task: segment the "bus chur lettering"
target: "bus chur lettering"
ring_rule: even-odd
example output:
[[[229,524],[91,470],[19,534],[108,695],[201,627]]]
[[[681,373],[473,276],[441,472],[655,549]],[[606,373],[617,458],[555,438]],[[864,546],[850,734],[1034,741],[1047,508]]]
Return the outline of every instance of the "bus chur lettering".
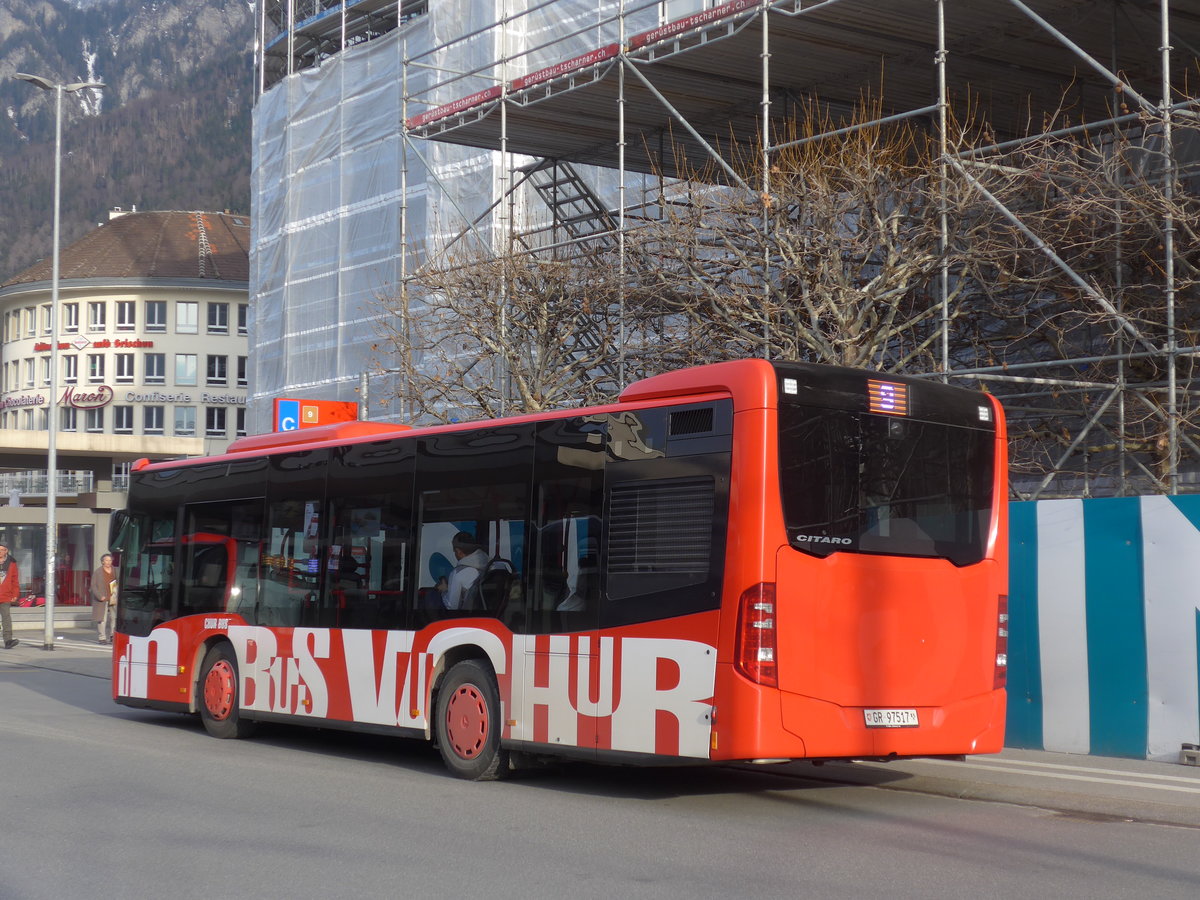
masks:
[[[436,632],[424,648],[414,648],[414,632],[292,628],[282,631],[252,626],[229,625],[226,633],[238,656],[242,708],[259,712],[353,721],[428,731],[428,694],[439,660],[452,648],[471,643],[486,650],[503,694],[511,698],[512,709],[503,711],[506,738],[552,745],[708,758],[717,652],[710,645],[688,640],[578,635],[512,635],[510,645],[488,630],[465,627]],[[170,693],[179,697],[179,639],[170,628],[157,628],[149,637],[131,637],[118,666],[118,693],[135,698],[166,697],[166,691],[152,691],[149,675],[171,678]],[[188,665],[181,678],[195,677]]]

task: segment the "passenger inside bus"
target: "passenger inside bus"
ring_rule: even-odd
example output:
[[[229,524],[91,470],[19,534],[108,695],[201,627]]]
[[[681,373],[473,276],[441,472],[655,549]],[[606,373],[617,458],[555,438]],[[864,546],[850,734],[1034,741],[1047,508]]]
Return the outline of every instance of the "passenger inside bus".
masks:
[[[465,531],[459,531],[452,540],[452,548],[457,564],[445,581],[444,591],[439,583],[445,609],[474,609],[482,605],[478,590],[472,590],[487,568],[489,560],[487,554],[478,544],[474,535]]]

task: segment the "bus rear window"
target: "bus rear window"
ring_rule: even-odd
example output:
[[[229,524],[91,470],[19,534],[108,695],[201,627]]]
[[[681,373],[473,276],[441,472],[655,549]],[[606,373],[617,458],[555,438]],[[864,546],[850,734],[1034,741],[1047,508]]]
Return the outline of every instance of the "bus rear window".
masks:
[[[779,409],[781,489],[788,539],[793,547],[820,556],[845,551],[946,558],[960,567],[983,559],[993,498],[994,432],[989,429],[956,426],[899,417],[783,403]]]

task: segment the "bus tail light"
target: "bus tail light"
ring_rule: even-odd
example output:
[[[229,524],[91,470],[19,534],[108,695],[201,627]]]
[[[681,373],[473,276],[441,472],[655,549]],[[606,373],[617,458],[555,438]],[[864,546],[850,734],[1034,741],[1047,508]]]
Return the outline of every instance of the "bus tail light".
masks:
[[[775,583],[759,583],[744,591],[739,602],[737,633],[737,652],[735,662],[737,670],[752,681],[766,686],[777,687],[776,588]]]
[[[1009,632],[1008,595],[998,595],[998,615],[994,680],[994,689],[1000,689],[1006,686],[1008,666],[1008,640]]]

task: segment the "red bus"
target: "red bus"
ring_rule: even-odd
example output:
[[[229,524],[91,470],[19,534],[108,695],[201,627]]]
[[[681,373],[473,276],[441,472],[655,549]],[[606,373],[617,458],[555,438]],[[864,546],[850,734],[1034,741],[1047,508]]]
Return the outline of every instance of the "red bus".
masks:
[[[613,405],[425,428],[359,422],[241,439],[222,456],[135,465],[118,539],[120,578],[113,692],[118,704],[199,714],[211,735],[235,738],[265,720],[364,730],[435,741],[451,772],[472,779],[499,777],[523,761],[554,755],[614,763],[952,756],[1001,750],[1005,709],[1007,598],[1006,448],[1002,410],[989,395],[925,380],[802,363],[742,360],[668,373],[632,384]]]

